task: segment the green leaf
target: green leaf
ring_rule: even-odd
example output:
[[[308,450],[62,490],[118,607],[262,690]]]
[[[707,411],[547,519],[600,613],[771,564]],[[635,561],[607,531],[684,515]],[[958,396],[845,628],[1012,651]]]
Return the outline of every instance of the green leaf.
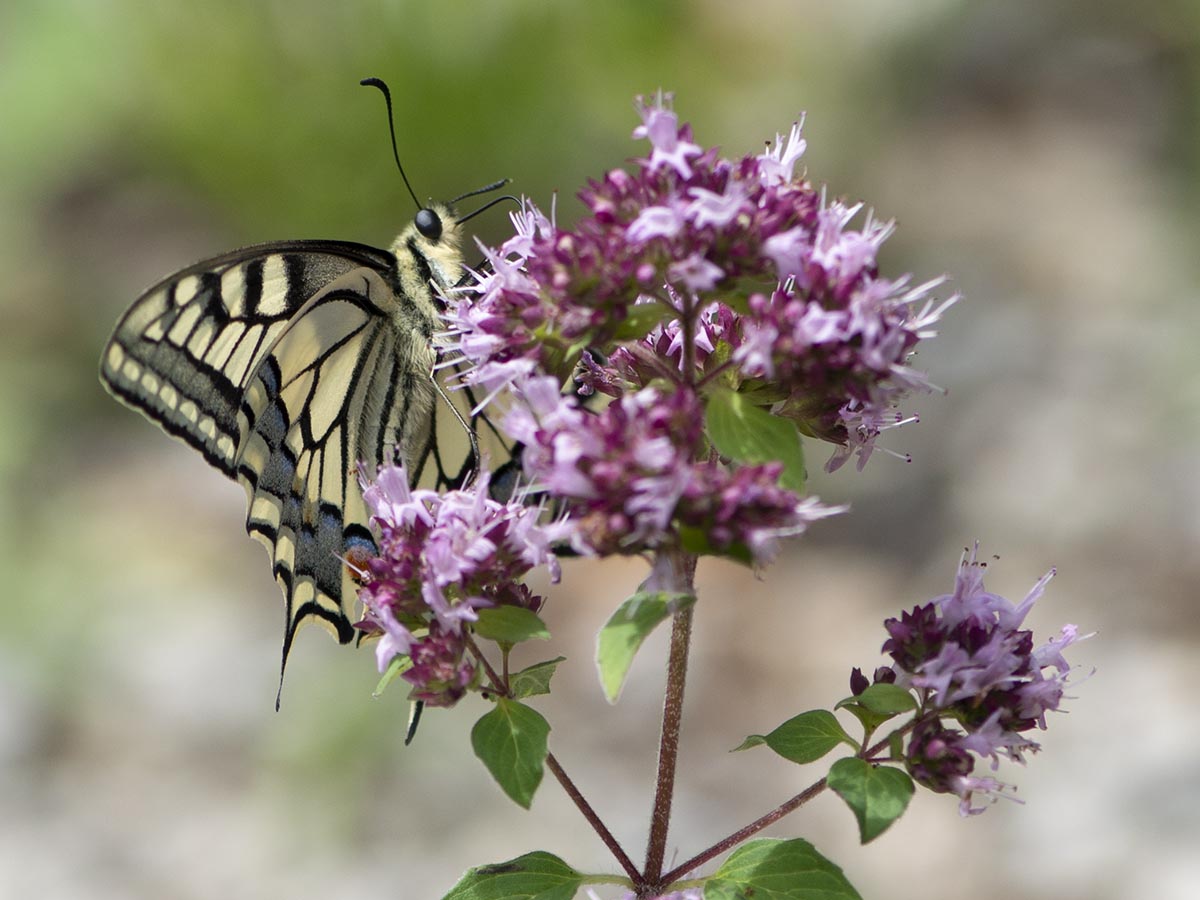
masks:
[[[751,735],[736,749],[741,750],[764,743],[781,756],[796,763],[803,764],[818,760],[840,743],[845,743],[857,750],[859,746],[842,728],[832,713],[826,710],[812,710],[793,717],[766,735]]]
[[[683,549],[698,556],[711,555],[723,557],[748,566],[753,565],[754,557],[747,545],[740,543],[734,543],[722,549],[718,550],[711,544],[707,530],[693,526],[679,525],[679,533]]]
[[[744,900],[751,897],[755,900],[861,900],[860,896],[846,879],[840,868],[819,854],[810,843],[801,839],[788,840],[760,839],[743,844],[727,858],[704,886],[704,900]]]
[[[476,634],[486,639],[512,645],[533,638],[545,640],[550,638],[550,634],[542,620],[533,612],[525,608],[508,605],[496,606],[478,610],[478,620],[473,627]]]
[[[494,708],[480,719],[472,729],[471,738],[473,750],[508,796],[519,805],[527,809],[542,778],[544,762],[547,754],[547,737],[551,727],[538,712],[521,703],[500,697]]]
[[[510,676],[509,687],[514,700],[526,697],[550,693],[550,683],[558,665],[567,658],[560,656],[553,659],[532,665]]]
[[[884,683],[873,683],[854,699],[859,703],[874,712],[891,716],[916,709],[916,700],[909,691],[894,684]]]
[[[720,287],[721,303],[744,315],[750,312],[748,298],[755,293],[763,293],[770,294],[778,285],[777,281],[768,280],[762,277],[744,276],[722,282]]]
[[[730,390],[718,390],[708,396],[706,408],[706,431],[713,444],[722,455],[741,463],[758,464],[776,461],[782,462],[784,468],[779,480],[782,487],[801,493],[805,490],[806,473],[802,443],[795,425],[789,420],[771,414],[753,404],[742,395]]]
[[[414,665],[409,655],[398,655],[393,657],[387,668],[379,680],[372,694],[373,697],[379,697],[392,681],[398,676],[402,674]]]
[[[867,736],[871,734],[880,725],[894,716],[890,714],[880,715],[856,702],[856,698],[848,698],[835,705],[835,709],[844,709],[853,714],[861,723]],[[868,737],[864,737],[865,742]]]
[[[615,703],[636,653],[646,638],[656,626],[676,612],[695,603],[695,596],[680,594],[639,592],[622,603],[601,630],[598,636],[596,658],[602,687],[609,702]]]
[[[859,758],[845,758],[834,762],[828,777],[828,786],[842,798],[854,813],[859,825],[861,843],[865,844],[881,834],[904,812],[914,792],[914,786],[910,777],[898,768],[873,765]]]
[[[739,752],[766,744],[766,739],[765,735],[753,734],[748,736],[740,745],[734,748],[729,752]]]
[[[476,867],[469,870],[442,900],[544,900],[572,900],[585,878],[556,856],[542,851],[536,851],[502,863]]]
[[[661,302],[637,304],[629,308],[625,319],[618,325],[614,335],[614,340],[620,342],[636,341],[644,337],[659,324],[679,317],[679,312],[666,304]]]
[[[845,709],[857,717],[868,734],[874,731],[878,726],[899,714],[916,709],[916,701],[908,691],[893,684],[877,683],[871,685],[859,695],[845,698],[835,705],[835,709]]]

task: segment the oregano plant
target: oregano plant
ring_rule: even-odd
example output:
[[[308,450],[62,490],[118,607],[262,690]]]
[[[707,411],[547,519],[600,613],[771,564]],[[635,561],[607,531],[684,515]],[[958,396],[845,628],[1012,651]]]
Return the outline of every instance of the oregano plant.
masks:
[[[527,200],[513,217],[515,234],[497,248],[484,248],[487,264],[471,285],[448,297],[444,352],[495,424],[519,449],[515,489],[482,470],[465,489],[441,493],[413,489],[403,466],[385,467],[363,483],[380,553],[360,565],[362,629],[373,635],[383,686],[406,684],[412,701],[447,708],[471,698],[486,707],[471,731],[472,749],[506,795],[526,810],[550,773],[613,856],[614,872],[584,873],[544,850],[471,868],[445,896],[454,900],[568,900],[603,884],[622,884],[628,898],[832,900],[859,896],[837,866],[805,838],[763,839],[755,835],[828,789],[843,800],[866,844],[900,818],[918,786],[957,797],[960,813],[973,816],[1013,790],[988,772],[1039,748],[1031,735],[1061,703],[1070,668],[1062,652],[1081,637],[1072,625],[1039,644],[1022,623],[1054,572],[1042,576],[1019,603],[987,591],[977,545],[964,553],[949,591],[883,622],[881,662],[869,677],[854,667],[845,698],[831,698],[829,709],[783,711],[783,722],[729,745],[746,754],[773,752],[799,766],[824,766],[807,787],[752,822],[730,822],[727,838],[708,848],[681,849],[682,863],[666,864],[692,621],[706,612],[694,578],[701,557],[725,557],[767,573],[782,539],[801,534],[816,521],[848,511],[807,494],[805,450],[828,444],[830,472],[853,458],[860,470],[876,450],[904,459],[883,445],[883,433],[914,420],[900,409],[910,392],[937,390],[909,359],[957,297],[936,299],[944,279],[921,282],[881,274],[875,257],[893,226],[817,190],[795,170],[806,147],[799,122],[757,154],[731,160],[699,144],[663,95],[636,103],[649,153],[592,181],[579,194],[588,212],[572,229],[562,228]],[[564,659],[552,652],[514,672],[509,663],[514,648],[553,640],[538,614],[547,599],[532,593],[523,578],[538,567],[559,581],[561,556],[637,556],[647,561],[646,579],[632,598],[613,597],[613,612],[596,639],[599,690],[616,704],[635,656],[655,628],[670,628],[658,770],[643,854],[623,848],[553,754],[551,725],[535,707]]]

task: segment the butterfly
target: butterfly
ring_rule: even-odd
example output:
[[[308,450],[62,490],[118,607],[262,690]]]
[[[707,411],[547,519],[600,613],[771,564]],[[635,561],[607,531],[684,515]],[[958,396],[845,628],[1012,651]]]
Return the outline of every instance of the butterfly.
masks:
[[[253,245],[204,260],[169,276],[142,294],[119,320],[101,358],[101,381],[112,395],[200,452],[211,465],[245,487],[248,505],[246,530],[266,547],[286,603],[281,674],[299,626],[314,620],[345,644],[357,636],[349,608],[357,587],[353,569],[345,564],[376,553],[356,468],[401,460],[416,481],[432,477],[437,488],[459,487],[479,463],[475,418],[449,404],[453,418],[469,435],[470,452],[457,469],[449,470],[438,443],[437,408],[449,402],[434,377],[442,300],[463,281],[462,224],[450,204],[503,185],[501,181],[447,203],[423,206],[387,250],[344,241],[298,240]],[[385,84],[369,78],[362,83],[380,87],[392,108]]]

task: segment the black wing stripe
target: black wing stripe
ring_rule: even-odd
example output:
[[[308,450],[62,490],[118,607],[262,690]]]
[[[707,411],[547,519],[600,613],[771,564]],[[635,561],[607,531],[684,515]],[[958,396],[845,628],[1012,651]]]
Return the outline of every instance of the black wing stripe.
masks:
[[[285,303],[286,307],[290,309],[298,308],[314,293],[310,289],[305,277],[305,258],[298,254],[288,254],[283,257],[288,287]]]
[[[242,266],[242,286],[243,308],[251,310],[257,309],[262,299],[263,291],[263,277],[264,259],[257,258],[249,261]]]

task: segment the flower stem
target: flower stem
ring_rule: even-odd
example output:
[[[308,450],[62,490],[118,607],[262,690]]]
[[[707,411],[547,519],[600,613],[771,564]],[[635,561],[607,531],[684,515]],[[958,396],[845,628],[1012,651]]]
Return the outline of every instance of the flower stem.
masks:
[[[552,753],[548,753],[546,759],[547,766],[584,817],[593,828],[624,870],[636,884],[643,880],[634,863],[570,778]]]
[[[826,779],[822,778],[804,791],[795,796],[768,813],[667,873],[661,880],[665,883],[670,883],[679,877],[695,869],[774,823],[810,800],[826,788]]]
[[[693,617],[692,604],[674,614],[672,625],[655,797],[652,810],[644,879],[650,885],[660,884],[668,832],[675,779],[688,659]],[[674,553],[669,560],[659,559],[656,564],[657,573],[661,575],[666,567],[670,567],[677,592],[692,595],[696,558],[690,554]]]

